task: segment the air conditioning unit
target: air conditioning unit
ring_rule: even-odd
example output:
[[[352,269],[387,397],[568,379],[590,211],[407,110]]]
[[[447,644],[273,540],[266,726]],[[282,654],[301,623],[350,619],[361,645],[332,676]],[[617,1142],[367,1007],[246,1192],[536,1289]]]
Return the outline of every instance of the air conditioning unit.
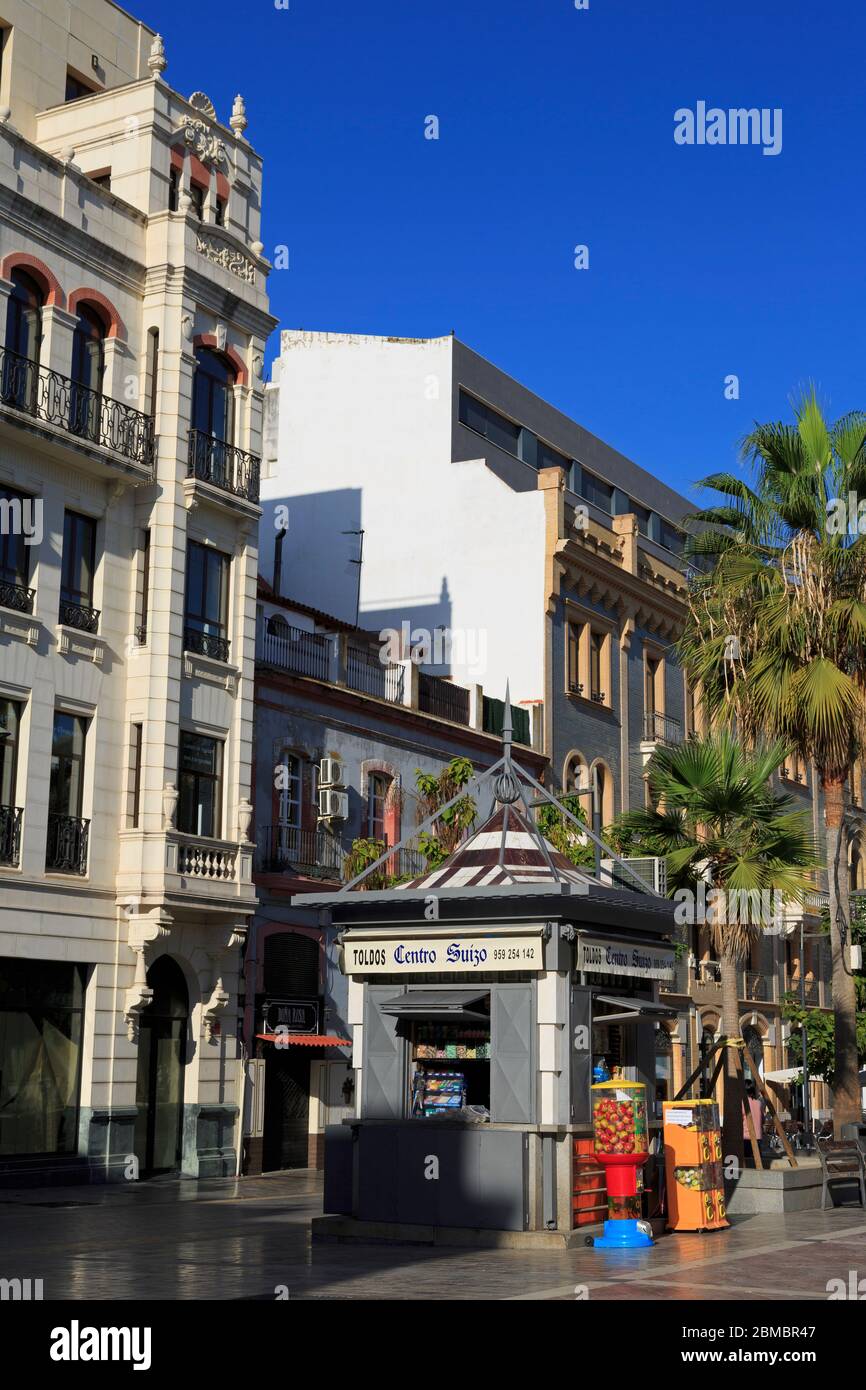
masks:
[[[344,785],[344,771],[342,763],[337,758],[323,757],[319,765],[319,786],[324,787],[340,787]]]
[[[318,795],[319,812],[318,810],[319,820],[328,820],[335,819],[346,820],[348,816],[348,793],[332,790],[328,788],[320,788]]]

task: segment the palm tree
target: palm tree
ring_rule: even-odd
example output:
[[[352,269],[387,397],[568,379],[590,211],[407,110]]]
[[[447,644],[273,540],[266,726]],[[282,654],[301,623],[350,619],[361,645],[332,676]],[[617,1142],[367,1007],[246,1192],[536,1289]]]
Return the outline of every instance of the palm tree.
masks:
[[[762,931],[773,918],[759,907],[754,895],[779,892],[785,900],[803,899],[818,857],[806,813],[794,809],[793,797],[773,791],[770,779],[787,751],[781,742],[747,750],[725,731],[702,739],[692,738],[681,744],[656,748],[647,768],[652,807],[622,814],[616,828],[637,838],[641,852],[666,857],[669,896],[675,897],[685,889],[693,906],[701,886],[710,889],[706,922],[720,959],[722,994],[722,1032],[728,1040],[741,1039],[737,969]],[[743,1159],[743,1088],[731,1051],[727,1050],[723,1072],[723,1153]]]
[[[742,442],[741,457],[753,470],[753,483],[732,474],[713,474],[699,485],[720,493],[719,503],[694,514],[700,529],[687,540],[687,554],[702,558],[690,579],[688,619],[678,649],[689,679],[700,684],[708,712],[717,720],[730,720],[748,742],[760,737],[779,738],[815,767],[822,792],[829,897],[835,1026],[834,1120],[837,1136],[842,1124],[860,1119],[856,1032],[855,984],[845,947],[850,933],[845,818],[850,767],[863,750],[866,715],[866,538],[859,530],[858,498],[866,497],[866,413],[854,412],[829,425],[812,389],[794,404],[794,423],[759,424]]]

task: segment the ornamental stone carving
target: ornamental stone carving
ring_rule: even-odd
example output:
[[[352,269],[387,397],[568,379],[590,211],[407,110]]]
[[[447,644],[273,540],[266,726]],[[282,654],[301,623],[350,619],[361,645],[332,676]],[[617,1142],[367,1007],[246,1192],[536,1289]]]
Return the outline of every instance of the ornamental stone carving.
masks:
[[[190,95],[189,99],[189,105],[211,120],[216,120],[216,111],[214,106],[205,93],[197,90]]]
[[[154,77],[159,76],[168,67],[162,35],[157,34],[153,39],[147,63],[148,68]]]
[[[224,243],[219,243],[198,231],[196,244],[198,252],[213,263],[220,266],[242,280],[250,284],[256,284],[256,268],[254,263],[240,251]]]
[[[203,162],[222,163],[228,161],[224,143],[203,121],[189,116],[181,124],[184,141]]]

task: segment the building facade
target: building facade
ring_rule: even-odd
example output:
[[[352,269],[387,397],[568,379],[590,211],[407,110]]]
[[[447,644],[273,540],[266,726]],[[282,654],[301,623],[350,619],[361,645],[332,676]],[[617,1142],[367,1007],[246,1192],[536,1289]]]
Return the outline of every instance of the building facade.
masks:
[[[110,2],[66,5],[63,25],[51,0],[10,0],[4,9],[0,120],[0,520],[0,1168],[12,1182],[34,1173],[122,1178],[171,1169],[194,1175],[234,1173],[238,1158],[237,993],[241,946],[254,908],[251,779],[259,465],[264,341],[272,329],[259,229],[263,165],[246,138],[242,99],[222,119],[201,91],[186,98],[168,86],[163,40]]]
[[[508,679],[516,704],[532,711],[536,747],[548,757],[550,786],[582,795],[587,814],[601,831],[619,813],[647,803],[646,766],[656,747],[705,730],[699,692],[688,688],[673,647],[685,615],[686,571],[680,552],[691,503],[451,336],[437,339],[399,339],[286,330],[265,399],[269,426],[263,466],[263,562],[268,563],[276,516],[284,517],[283,572],[293,593],[346,617],[358,608],[364,627],[402,631],[411,646],[422,633],[450,632],[450,650],[432,651],[427,670],[465,682],[479,679],[500,697]],[[820,938],[821,883],[805,917],[802,954],[798,915],[789,913],[786,935],[759,940],[742,972],[742,1018],[768,1071],[787,1068],[789,1029],[782,1016],[783,995],[803,982],[810,1004],[830,1007],[829,962]],[[720,1029],[718,970],[708,932],[694,925],[682,945],[675,993],[680,1022],[658,1029],[660,1092],[677,1088],[697,1063],[703,1033]],[[817,838],[823,829],[820,793],[814,771],[790,759],[779,781],[810,813]],[[862,887],[863,865],[852,863],[852,883]],[[862,799],[863,776],[858,768],[852,784]],[[643,865],[659,887],[660,866]]]
[[[255,712],[256,891],[259,903],[247,946],[244,1040],[250,1059],[245,1172],[293,1166],[322,1166],[324,1128],[354,1113],[352,1052],[325,1039],[350,1040],[347,977],[340,971],[333,931],[323,926],[316,910],[291,906],[293,894],[334,892],[352,873],[352,847],[411,843],[385,862],[382,881],[413,877],[427,864],[411,834],[426,814],[417,783],[418,772],[438,777],[453,758],[467,758],[478,775],[493,764],[501,752],[502,705],[477,686],[467,688],[421,673],[412,660],[382,663],[377,635],[276,595],[271,584],[260,581]],[[543,774],[545,759],[531,748],[531,723],[525,712],[517,712],[518,753],[537,778]],[[490,810],[490,793],[474,797],[479,823]]]

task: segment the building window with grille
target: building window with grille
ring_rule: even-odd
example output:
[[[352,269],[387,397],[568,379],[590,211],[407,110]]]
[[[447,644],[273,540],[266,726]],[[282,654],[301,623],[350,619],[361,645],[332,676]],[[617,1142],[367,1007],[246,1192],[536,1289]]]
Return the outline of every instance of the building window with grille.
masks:
[[[228,623],[229,600],[230,558],[227,554],[195,541],[189,541],[187,551],[186,598],[185,605],[185,645],[188,650],[226,662],[229,658]]]
[[[60,623],[96,633],[99,615],[93,607],[96,560],[96,523],[94,519],[68,510],[64,517],[64,533],[61,572]]]

